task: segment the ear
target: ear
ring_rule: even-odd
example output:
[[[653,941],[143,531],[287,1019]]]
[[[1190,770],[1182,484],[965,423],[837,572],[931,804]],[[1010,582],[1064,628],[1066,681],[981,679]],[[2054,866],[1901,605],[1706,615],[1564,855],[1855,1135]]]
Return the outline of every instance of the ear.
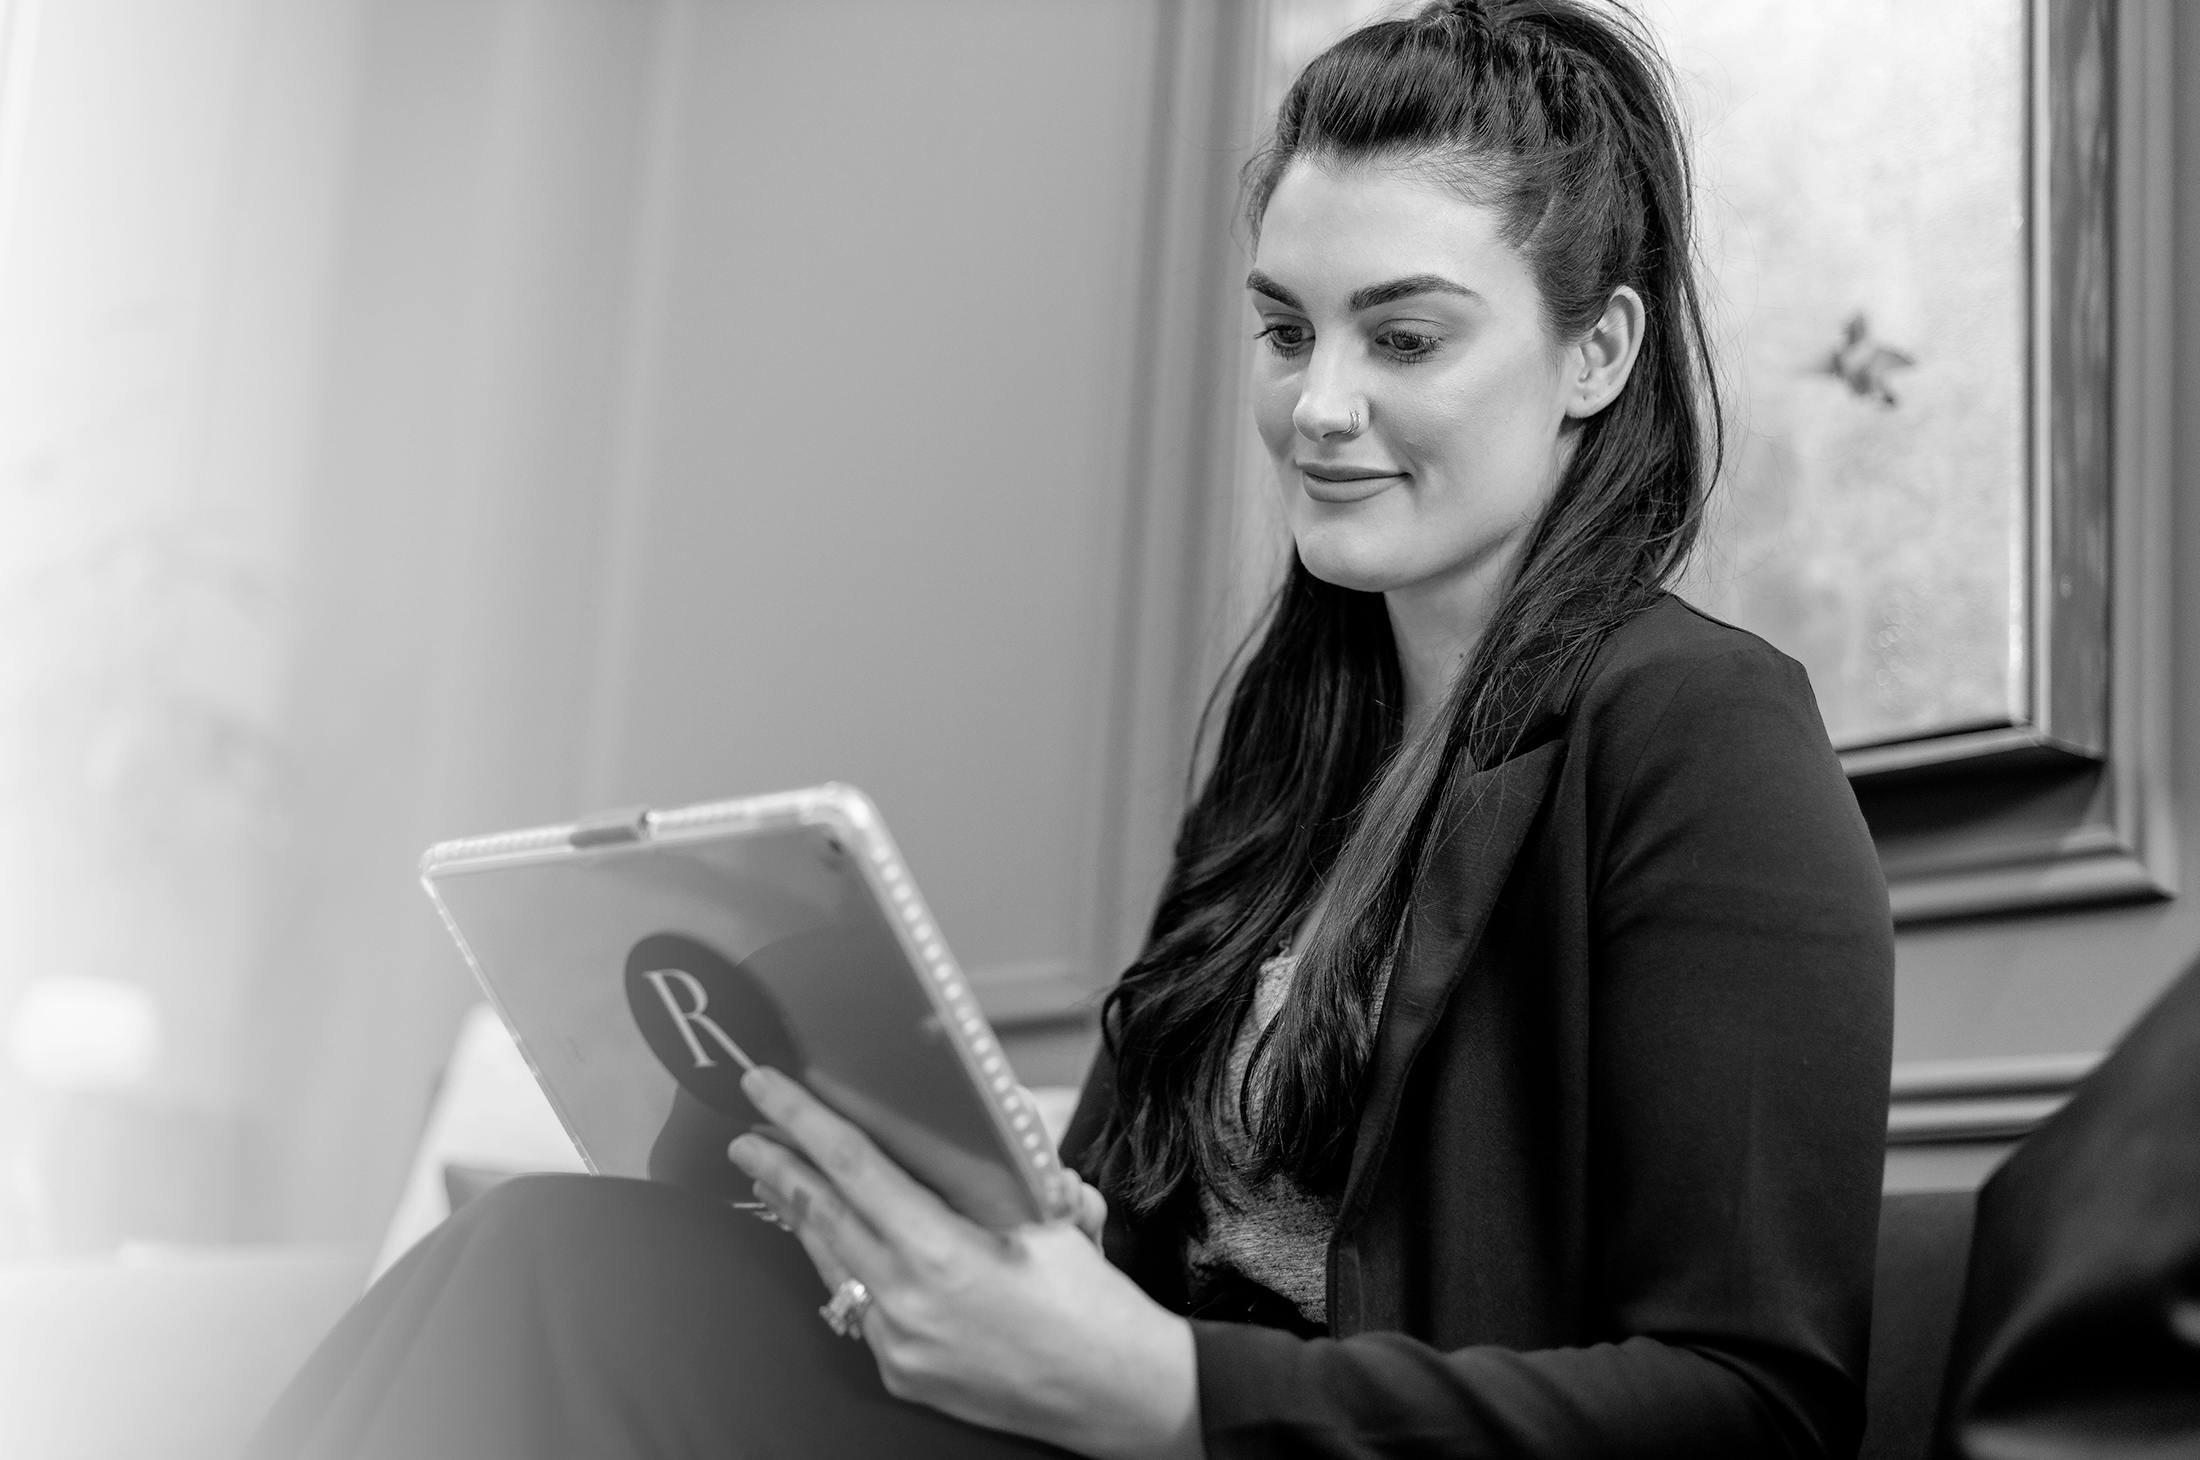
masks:
[[[1591,417],[1610,404],[1627,382],[1642,343],[1646,314],[1642,298],[1631,286],[1621,285],[1612,292],[1603,315],[1587,334],[1568,350],[1565,413],[1576,420]]]

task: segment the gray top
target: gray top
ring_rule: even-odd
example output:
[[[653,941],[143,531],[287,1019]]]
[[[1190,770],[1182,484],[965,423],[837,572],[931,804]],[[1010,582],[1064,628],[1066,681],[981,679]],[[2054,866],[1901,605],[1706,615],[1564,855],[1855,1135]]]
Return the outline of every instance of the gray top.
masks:
[[[1234,1270],[1292,1302],[1309,1322],[1326,1324],[1326,1255],[1336,1215],[1333,1200],[1308,1192],[1285,1173],[1253,1186],[1240,1181],[1239,1205],[1234,1209],[1210,1187],[1200,1191],[1206,1235],[1188,1240],[1186,1264],[1195,1289],[1218,1274]],[[1293,984],[1298,960],[1295,955],[1278,955],[1261,965],[1252,1011],[1237,1030],[1227,1062],[1227,1088],[1234,1091],[1242,1086],[1255,1043],[1283,1006]],[[1222,1142],[1238,1168],[1247,1164],[1251,1152],[1233,1100],[1223,1118]],[[1375,990],[1375,1006],[1379,1011],[1390,971],[1386,959]],[[1248,1103],[1257,1116],[1260,1094],[1258,1086],[1248,1094]]]

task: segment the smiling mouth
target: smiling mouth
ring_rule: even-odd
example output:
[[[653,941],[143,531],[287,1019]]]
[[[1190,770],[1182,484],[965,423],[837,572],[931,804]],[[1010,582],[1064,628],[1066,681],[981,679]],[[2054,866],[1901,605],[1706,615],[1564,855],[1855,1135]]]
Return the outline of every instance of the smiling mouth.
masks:
[[[1378,494],[1403,478],[1403,473],[1344,467],[1319,467],[1301,463],[1298,467],[1306,494],[1316,500],[1327,503],[1347,503],[1362,500]]]

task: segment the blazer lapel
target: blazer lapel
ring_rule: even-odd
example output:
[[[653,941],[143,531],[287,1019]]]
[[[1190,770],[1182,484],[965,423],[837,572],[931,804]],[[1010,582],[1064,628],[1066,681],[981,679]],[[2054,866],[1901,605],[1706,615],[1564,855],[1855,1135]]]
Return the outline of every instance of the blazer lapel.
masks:
[[[1490,914],[1554,780],[1566,742],[1556,739],[1461,781],[1446,800],[1426,881],[1417,891],[1384,1002],[1349,1172],[1340,1200],[1338,1231],[1356,1218],[1385,1153],[1408,1071],[1432,1032],[1480,939]]]

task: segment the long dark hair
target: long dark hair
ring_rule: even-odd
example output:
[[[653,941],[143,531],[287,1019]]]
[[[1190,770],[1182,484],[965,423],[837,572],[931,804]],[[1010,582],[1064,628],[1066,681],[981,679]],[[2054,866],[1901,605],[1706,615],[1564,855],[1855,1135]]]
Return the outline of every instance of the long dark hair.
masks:
[[[1098,1141],[1096,1177],[1112,1198],[1143,1214],[1283,1172],[1316,1191],[1342,1184],[1375,1028],[1376,981],[1395,946],[1446,789],[1456,772],[1505,760],[1556,683],[1676,575],[1693,543],[1723,447],[1723,425],[1691,252],[1691,172],[1663,60],[1633,18],[1573,0],[1454,0],[1354,31],[1306,67],[1281,103],[1273,138],[1245,167],[1247,215],[1255,237],[1275,186],[1292,162],[1401,166],[1500,212],[1505,240],[1530,266],[1553,339],[1579,340],[1600,320],[1616,287],[1630,284],[1645,302],[1645,336],[1626,386],[1604,410],[1576,425],[1566,465],[1481,638],[1425,733],[1404,737],[1401,675],[1382,596],[1327,585],[1295,560],[1234,677],[1209,770],[1183,821],[1147,947],[1107,998],[1101,1022],[1118,1077],[1116,1107]],[[1227,1053],[1264,961],[1326,882],[1330,898],[1301,955],[1291,995],[1257,1046],[1245,1086],[1228,1088]],[[1248,1113],[1252,1081],[1261,1081],[1249,1171],[1234,1172],[1219,1133],[1227,1109]]]

